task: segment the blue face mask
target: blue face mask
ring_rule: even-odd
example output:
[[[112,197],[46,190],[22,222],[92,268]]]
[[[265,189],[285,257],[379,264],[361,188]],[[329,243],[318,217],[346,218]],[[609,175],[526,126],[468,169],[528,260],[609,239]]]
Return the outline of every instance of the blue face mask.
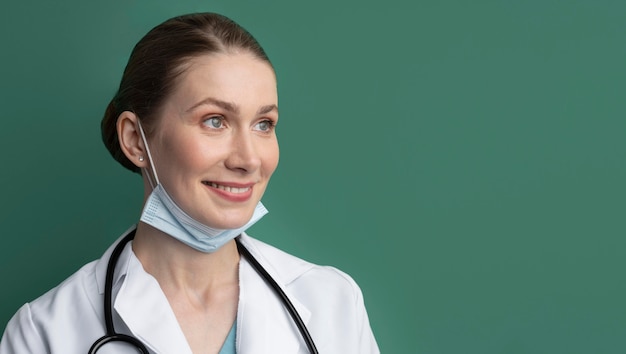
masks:
[[[138,121],[140,133],[146,149],[156,184],[151,180],[150,173],[146,173],[153,190],[145,204],[140,220],[145,223],[171,236],[197,250],[208,253],[215,251],[228,242],[236,237],[255,223],[268,212],[266,208],[259,201],[250,220],[244,225],[236,229],[216,229],[208,226],[192,218],[177,205],[159,182],[156,171],[144,133],[140,123]]]

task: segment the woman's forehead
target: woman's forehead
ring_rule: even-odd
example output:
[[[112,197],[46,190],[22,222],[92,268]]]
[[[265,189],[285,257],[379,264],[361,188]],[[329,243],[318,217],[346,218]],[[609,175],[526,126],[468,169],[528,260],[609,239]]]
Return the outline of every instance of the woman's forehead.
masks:
[[[226,102],[234,106],[263,105],[277,105],[277,97],[276,78],[273,68],[265,61],[259,59],[248,53],[229,53],[209,54],[189,59],[184,70],[179,77],[168,102],[176,104],[179,109],[190,110],[202,102],[210,103],[214,101]]]

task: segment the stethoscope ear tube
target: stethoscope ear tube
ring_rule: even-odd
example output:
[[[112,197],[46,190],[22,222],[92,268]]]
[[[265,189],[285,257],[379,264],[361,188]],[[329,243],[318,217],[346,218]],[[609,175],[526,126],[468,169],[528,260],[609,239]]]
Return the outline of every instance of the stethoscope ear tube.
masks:
[[[239,253],[244,255],[244,257],[248,260],[255,270],[268,284],[281,299],[297,326],[311,354],[318,354],[315,344],[302,319],[299,315],[293,304],[281,288],[271,276],[260,264],[252,254],[239,241],[239,239],[235,239]]]

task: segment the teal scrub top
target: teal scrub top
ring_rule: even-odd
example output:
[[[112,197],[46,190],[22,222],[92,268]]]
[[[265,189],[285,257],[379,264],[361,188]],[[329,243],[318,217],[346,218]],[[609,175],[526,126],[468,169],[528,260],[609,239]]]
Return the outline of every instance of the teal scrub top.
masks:
[[[236,321],[235,321],[229,332],[221,349],[219,353],[220,354],[236,354]]]

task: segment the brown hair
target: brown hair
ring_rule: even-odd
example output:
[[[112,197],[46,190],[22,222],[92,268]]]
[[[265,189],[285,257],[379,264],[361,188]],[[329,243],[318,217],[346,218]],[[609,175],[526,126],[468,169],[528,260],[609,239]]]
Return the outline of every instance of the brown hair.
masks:
[[[240,49],[245,50],[271,65],[270,61],[262,48],[253,36],[238,24],[226,17],[215,13],[195,13],[171,18],[149,31],[134,47],[122,77],[119,89],[107,107],[101,123],[101,131],[103,142],[115,160],[131,171],[140,173],[140,169],[126,157],[120,147],[116,127],[118,116],[125,111],[131,111],[137,115],[148,135],[160,108],[175,86],[176,79],[184,70],[184,64],[190,59],[204,54],[219,53]]]

